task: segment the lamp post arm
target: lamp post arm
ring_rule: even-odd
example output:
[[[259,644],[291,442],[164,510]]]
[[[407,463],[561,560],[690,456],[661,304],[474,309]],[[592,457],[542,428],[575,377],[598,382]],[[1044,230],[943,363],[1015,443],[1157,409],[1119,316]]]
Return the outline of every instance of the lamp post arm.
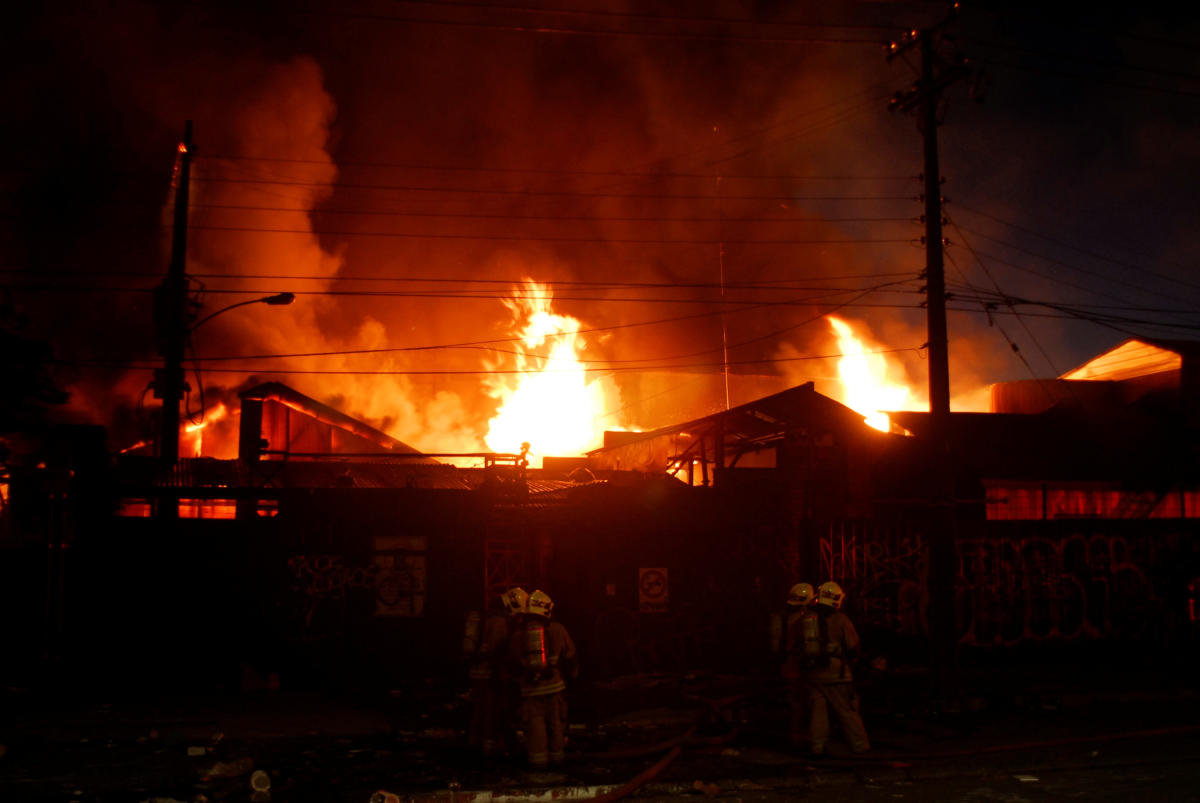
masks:
[[[205,323],[217,316],[235,308],[257,303],[263,303],[276,306],[291,304],[294,300],[294,294],[287,292],[238,302],[218,310],[206,316],[188,328],[189,335]]]

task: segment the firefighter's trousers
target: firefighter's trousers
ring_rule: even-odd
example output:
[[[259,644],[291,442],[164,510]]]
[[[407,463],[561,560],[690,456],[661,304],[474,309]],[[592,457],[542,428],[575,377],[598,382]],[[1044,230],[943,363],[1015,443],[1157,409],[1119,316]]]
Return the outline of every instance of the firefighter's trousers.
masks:
[[[481,748],[485,756],[495,755],[502,751],[504,737],[503,694],[502,685],[496,677],[486,679],[473,679],[471,690],[472,716],[469,732],[469,743],[472,747]]]
[[[525,732],[526,748],[529,764],[533,767],[545,767],[549,764],[561,763],[564,759],[567,712],[566,700],[562,691],[550,694],[526,697],[522,701],[522,719]]]
[[[811,707],[809,683],[805,679],[801,678],[790,681],[788,685],[788,700],[791,712],[790,727],[790,740],[793,747],[801,747],[809,738],[810,711]]]
[[[811,715],[809,725],[810,747],[813,753],[824,753],[830,732],[830,720],[829,713],[831,709],[852,752],[866,752],[870,747],[864,725],[858,712],[852,684],[848,682],[838,683],[825,683],[813,682],[810,686]]]

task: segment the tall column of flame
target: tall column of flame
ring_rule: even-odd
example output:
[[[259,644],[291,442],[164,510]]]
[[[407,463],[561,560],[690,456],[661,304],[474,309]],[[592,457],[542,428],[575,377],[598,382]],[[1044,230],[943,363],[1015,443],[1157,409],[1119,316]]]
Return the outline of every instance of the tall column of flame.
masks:
[[[840,356],[837,366],[843,396],[840,400],[843,404],[864,415],[867,425],[887,433],[891,426],[889,416],[881,410],[908,410],[914,402],[912,391],[906,386],[890,380],[888,363],[884,354],[869,354],[862,341],[856,337],[849,324],[834,316],[827,316],[837,338]]]
[[[600,445],[603,433],[598,421],[604,409],[605,395],[601,382],[589,382],[580,355],[586,345],[579,333],[580,321],[570,316],[552,312],[552,294],[547,286],[528,281],[504,304],[510,309],[518,326],[516,333],[521,339],[515,361],[516,374],[495,374],[488,384],[488,393],[501,401],[499,412],[491,419],[485,441],[490,450],[505,453],[519,453],[522,443],[528,442],[534,455],[572,456]]]

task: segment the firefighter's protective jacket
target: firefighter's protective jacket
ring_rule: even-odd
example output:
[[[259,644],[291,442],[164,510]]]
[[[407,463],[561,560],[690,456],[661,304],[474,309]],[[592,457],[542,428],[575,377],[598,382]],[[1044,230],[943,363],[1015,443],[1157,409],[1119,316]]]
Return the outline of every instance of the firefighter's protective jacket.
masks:
[[[859,636],[849,617],[840,611],[826,613],[818,607],[818,613],[823,621],[821,625],[825,651],[829,657],[828,664],[810,669],[807,676],[810,681],[824,684],[847,683],[852,681],[851,663],[858,655],[861,645]]]
[[[484,622],[478,649],[471,661],[469,676],[472,680],[487,680],[492,678],[494,673],[498,672],[500,662],[504,660],[506,647],[509,639],[509,623],[507,615],[501,611],[490,611]]]
[[[509,639],[509,662],[520,681],[520,693],[523,698],[554,694],[564,691],[566,687],[564,676],[575,678],[577,671],[577,655],[574,643],[566,628],[560,623],[554,621],[544,624],[546,669],[533,671],[524,665],[526,647],[525,636],[525,625],[518,625]]]

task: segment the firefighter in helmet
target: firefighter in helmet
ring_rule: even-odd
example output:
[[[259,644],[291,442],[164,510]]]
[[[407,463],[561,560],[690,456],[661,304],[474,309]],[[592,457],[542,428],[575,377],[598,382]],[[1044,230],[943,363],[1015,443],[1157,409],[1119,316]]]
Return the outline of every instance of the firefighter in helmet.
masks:
[[[814,657],[806,673],[811,711],[809,723],[810,750],[815,755],[824,755],[829,737],[831,710],[852,752],[864,752],[870,749],[869,741],[858,708],[858,698],[854,691],[851,667],[860,653],[861,643],[852,621],[841,609],[845,599],[844,591],[836,582],[830,581],[819,585],[813,609],[816,627],[808,627],[803,634],[805,654]]]
[[[793,745],[799,747],[804,740],[808,726],[809,702],[809,692],[806,681],[807,662],[803,653],[804,642],[803,635],[806,622],[810,630],[816,615],[812,610],[815,594],[812,584],[802,582],[791,586],[786,603],[786,616],[781,618],[782,665],[781,673],[788,686],[788,699],[791,711],[790,736]]]
[[[780,657],[781,661],[786,659],[786,643],[787,631],[790,624],[797,616],[811,604],[815,596],[815,592],[812,585],[808,583],[802,582],[793,585],[789,591],[783,611],[771,613],[769,627],[769,648],[771,653]]]
[[[469,745],[481,749],[484,756],[495,756],[503,747],[505,727],[503,663],[515,613],[523,611],[528,595],[523,589],[515,586],[494,599],[481,626],[479,614],[474,610],[468,614],[463,640],[463,651],[469,663],[469,675],[471,682],[472,717],[468,734]]]
[[[562,762],[564,757],[567,714],[564,677],[576,678],[578,669],[576,648],[566,628],[559,622],[551,621],[554,607],[552,599],[544,591],[535,590],[528,598],[523,622],[512,635],[509,642],[509,663],[520,679],[521,715],[529,764],[537,770]]]

